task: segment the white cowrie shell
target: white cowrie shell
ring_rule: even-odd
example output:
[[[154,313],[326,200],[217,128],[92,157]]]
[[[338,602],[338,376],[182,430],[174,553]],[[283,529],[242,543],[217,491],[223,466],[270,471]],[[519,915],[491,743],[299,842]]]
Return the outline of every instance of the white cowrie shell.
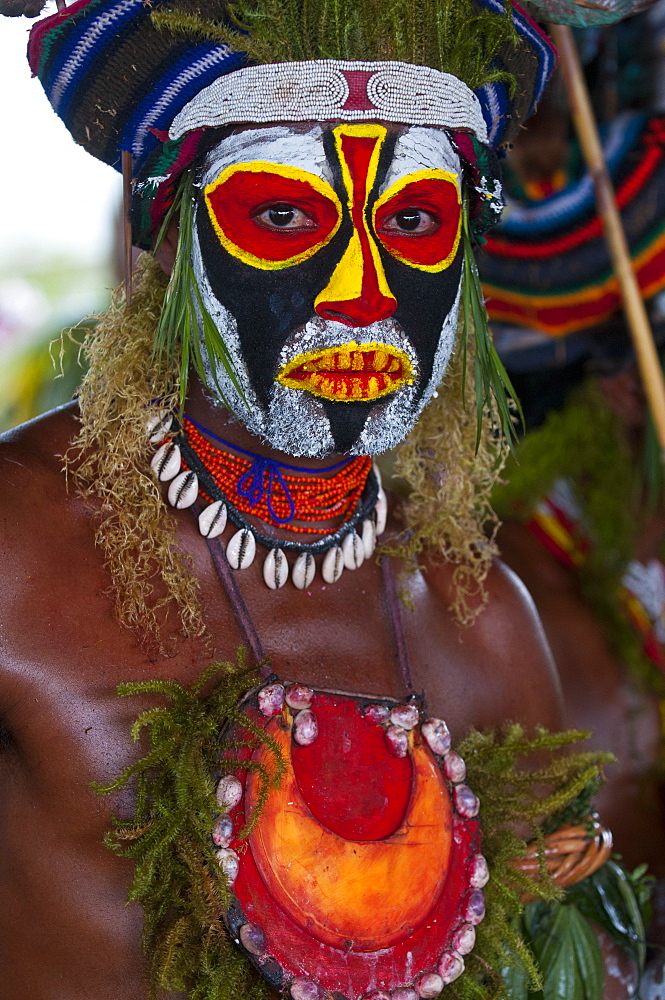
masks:
[[[182,509],[190,507],[196,500],[198,495],[198,478],[195,472],[189,470],[185,470],[174,478],[169,485],[168,494],[168,499],[170,504],[177,509]]]
[[[324,558],[321,571],[324,581],[328,584],[333,584],[338,581],[344,569],[344,557],[341,547],[335,546],[328,551]]]
[[[173,423],[173,416],[171,412],[167,410],[161,410],[149,418],[146,423],[146,431],[149,437],[150,443],[156,444],[163,439],[170,429]]]
[[[239,529],[232,537],[229,541],[226,550],[226,555],[231,567],[237,570],[244,569],[250,566],[254,559],[256,551],[256,543],[252,532],[247,529]]]
[[[363,563],[365,556],[363,544],[356,531],[353,531],[345,537],[342,543],[342,550],[344,558],[344,564],[347,569],[352,570],[358,569]]]
[[[313,581],[316,570],[315,559],[311,553],[301,553],[298,557],[292,569],[292,580],[297,589],[303,590],[307,589]]]
[[[387,519],[388,508],[386,495],[382,488],[380,488],[375,508],[376,518],[376,535],[380,536],[385,530]]]
[[[263,567],[263,574],[264,580],[268,587],[273,590],[281,588],[287,582],[289,571],[288,564],[284,552],[279,548],[269,550],[264,562]]]
[[[167,482],[171,480],[180,472],[181,462],[180,447],[172,442],[167,442],[159,448],[151,462],[151,468],[161,482]]]
[[[376,545],[376,533],[375,526],[372,520],[366,519],[363,523],[361,536],[365,555],[365,559],[369,559],[373,555]]]
[[[227,519],[227,512],[226,507],[222,500],[217,500],[206,507],[200,514],[198,520],[200,533],[205,537],[210,538],[216,537],[222,533],[226,525]]]

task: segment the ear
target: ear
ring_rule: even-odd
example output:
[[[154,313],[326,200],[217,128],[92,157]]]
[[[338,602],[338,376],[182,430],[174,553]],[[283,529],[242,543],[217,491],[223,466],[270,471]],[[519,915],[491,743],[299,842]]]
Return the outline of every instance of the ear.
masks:
[[[154,255],[157,260],[166,274],[170,275],[174,265],[178,243],[179,225],[179,218],[174,216],[158,247],[154,250]]]

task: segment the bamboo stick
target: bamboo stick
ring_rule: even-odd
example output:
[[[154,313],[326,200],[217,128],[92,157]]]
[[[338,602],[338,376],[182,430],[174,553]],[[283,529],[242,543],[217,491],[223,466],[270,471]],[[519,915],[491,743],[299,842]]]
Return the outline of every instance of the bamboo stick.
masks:
[[[594,183],[598,211],[603,223],[610,256],[620,288],[627,322],[635,350],[638,366],[661,449],[661,456],[665,461],[665,384],[647,313],[633,266],[611,180],[602,149],[587,87],[570,27],[562,25],[550,25],[549,29],[559,52],[561,68],[575,126],[587,167]]]

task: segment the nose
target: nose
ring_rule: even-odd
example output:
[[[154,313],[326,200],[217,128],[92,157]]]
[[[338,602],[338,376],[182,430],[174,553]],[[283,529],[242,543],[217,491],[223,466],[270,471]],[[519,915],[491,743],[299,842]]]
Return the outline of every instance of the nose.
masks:
[[[351,239],[328,284],[315,300],[314,307],[317,314],[325,319],[332,320],[351,327],[361,327],[392,316],[397,308],[397,302],[388,285],[379,254],[369,233],[354,229]]]

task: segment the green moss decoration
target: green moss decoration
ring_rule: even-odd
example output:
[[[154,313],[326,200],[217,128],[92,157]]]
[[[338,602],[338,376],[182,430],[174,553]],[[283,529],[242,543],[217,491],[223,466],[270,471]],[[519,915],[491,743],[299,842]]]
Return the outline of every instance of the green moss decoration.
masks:
[[[120,856],[131,858],[137,863],[129,900],[141,903],[145,913],[143,946],[150,965],[151,1000],[162,990],[189,990],[190,1000],[221,1000],[225,997],[262,1000],[270,991],[230,941],[220,916],[229,904],[228,889],[215,855],[211,834],[214,818],[220,813],[213,794],[219,774],[242,766],[259,774],[259,793],[254,818],[240,834],[246,838],[270,789],[279,784],[283,771],[282,753],[270,736],[254,725],[238,707],[241,697],[261,679],[256,669],[247,669],[242,647],[236,662],[211,665],[190,689],[167,679],[124,684],[117,689],[120,696],[151,695],[163,698],[166,703],[141,713],[131,729],[134,741],[147,729],[151,746],[147,754],[128,768],[109,786],[95,789],[102,794],[111,794],[131,782],[136,786],[135,817],[130,821],[115,821],[105,843]],[[270,772],[250,761],[240,764],[235,754],[244,747],[252,747],[264,743],[273,754]],[[246,742],[220,744],[221,727],[240,722],[247,734]]]
[[[526,844],[532,840],[541,843],[549,827],[566,809],[571,819],[581,819],[588,815],[588,786],[595,787],[603,765],[612,761],[612,755],[589,752],[568,755],[565,749],[589,735],[578,731],[554,734],[540,728],[530,738],[521,726],[514,724],[499,732],[471,731],[456,748],[467,764],[467,782],[481,800],[482,848],[490,866],[491,878],[485,889],[487,916],[477,930],[476,948],[466,959],[466,974],[446,988],[446,996],[453,1000],[501,1000],[510,995],[499,972],[509,967],[516,967],[523,983],[533,990],[542,989],[542,970],[522,932],[520,918],[525,909],[520,897],[526,893],[547,904],[557,903],[564,895],[551,881],[543,866],[538,881],[514,868],[512,862],[525,853]]]
[[[121,685],[120,696],[155,695],[166,703],[143,712],[132,727],[134,740],[147,729],[150,747],[144,757],[126,769],[110,786],[96,790],[107,795],[135,781],[137,797],[134,819],[115,822],[106,844],[118,854],[135,860],[136,870],[129,898],[145,908],[144,948],[150,967],[151,999],[161,990],[188,990],[192,1000],[262,1000],[270,991],[229,939],[220,916],[228,905],[228,891],[216,860],[210,831],[218,811],[213,794],[220,771],[237,767],[236,750],[264,742],[273,752],[270,772],[260,772],[263,797],[280,782],[284,762],[273,742],[261,729],[251,724],[238,705],[244,693],[258,681],[258,673],[247,669],[242,648],[235,663],[213,664],[189,690],[171,681],[149,681]],[[515,923],[523,909],[520,898],[527,891],[540,900],[557,900],[562,895],[545,876],[540,882],[515,870],[510,861],[524,853],[527,840],[542,838],[542,823],[576,800],[596,778],[608,755],[583,753],[570,757],[559,752],[585,734],[550,734],[540,729],[531,739],[515,724],[500,734],[471,732],[458,748],[467,762],[469,783],[481,798],[483,849],[493,875],[486,889],[487,918],[478,929],[477,947],[467,961],[467,973],[445,990],[448,1000],[498,1000],[506,995],[499,971],[517,960],[531,986],[540,987],[540,972]],[[241,722],[247,732],[247,741],[239,745],[219,744],[220,729],[234,722]],[[543,796],[543,788],[555,789]]]
[[[246,52],[253,62],[268,63],[318,59],[393,60],[428,66],[454,74],[474,90],[486,83],[501,80],[514,86],[513,76],[490,65],[503,45],[517,45],[517,36],[512,20],[509,0],[504,14],[481,10],[468,0],[342,0],[229,0],[226,5],[227,22],[205,20],[175,5],[173,11],[153,13],[152,19],[156,26],[226,44],[238,51]]]

